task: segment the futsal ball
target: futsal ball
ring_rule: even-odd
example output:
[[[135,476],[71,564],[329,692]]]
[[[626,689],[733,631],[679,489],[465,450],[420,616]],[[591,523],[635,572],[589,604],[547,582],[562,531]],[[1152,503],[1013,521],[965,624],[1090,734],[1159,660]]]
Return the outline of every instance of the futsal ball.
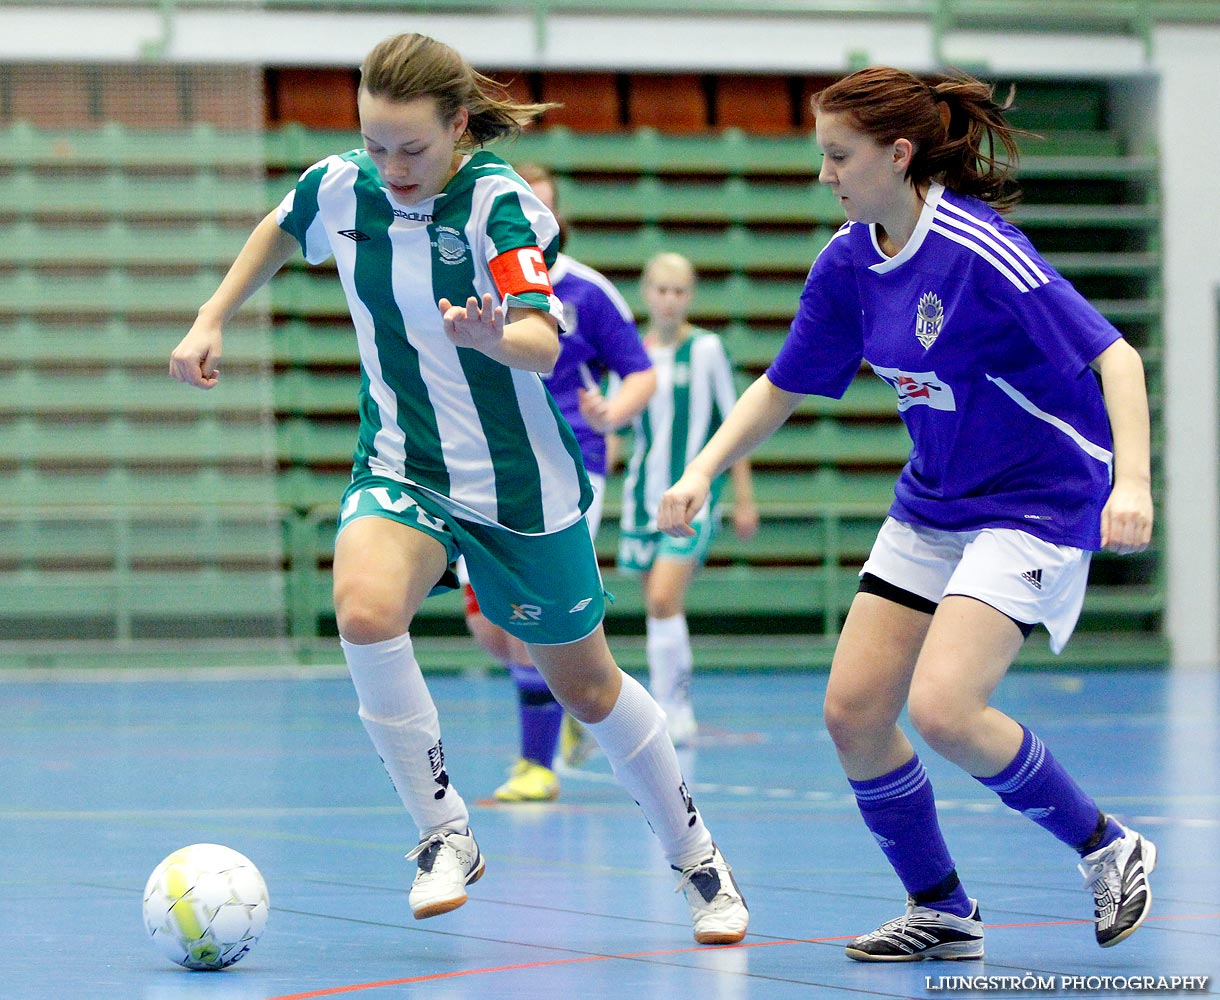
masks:
[[[224,846],[204,843],[187,846],[170,854],[153,870],[143,893],[143,923],[155,946],[171,960],[191,970],[220,970],[235,963],[247,954],[263,932],[270,908],[266,885],[256,866],[240,852]]]

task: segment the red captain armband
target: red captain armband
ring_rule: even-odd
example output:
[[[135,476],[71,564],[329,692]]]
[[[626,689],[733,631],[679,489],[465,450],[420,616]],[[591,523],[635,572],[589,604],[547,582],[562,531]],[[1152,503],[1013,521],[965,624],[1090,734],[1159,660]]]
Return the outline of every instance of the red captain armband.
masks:
[[[497,288],[503,296],[516,295],[528,292],[552,294],[552,288],[542,251],[536,247],[525,247],[506,252],[491,260],[490,269]]]

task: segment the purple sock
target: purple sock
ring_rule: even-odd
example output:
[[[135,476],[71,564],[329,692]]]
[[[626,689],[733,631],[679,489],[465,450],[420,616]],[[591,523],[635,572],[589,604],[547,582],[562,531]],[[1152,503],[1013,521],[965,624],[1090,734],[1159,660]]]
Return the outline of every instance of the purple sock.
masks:
[[[541,674],[531,665],[508,663],[507,667],[517,687],[521,730],[521,757],[548,768],[552,767],[558,743],[563,714],[563,709],[553,696]]]
[[[1117,823],[1101,814],[1094,800],[1082,790],[1037,737],[1023,725],[1024,740],[1012,762],[995,776],[976,779],[996,793],[1004,804],[1021,813],[1050,832],[1057,838],[1084,854],[1105,846],[1124,834]]]
[[[972,905],[960,883],[939,826],[931,783],[919,758],[915,757],[890,773],[873,779],[850,782],[866,825],[887,857],[909,895],[916,903],[963,917],[970,915]]]

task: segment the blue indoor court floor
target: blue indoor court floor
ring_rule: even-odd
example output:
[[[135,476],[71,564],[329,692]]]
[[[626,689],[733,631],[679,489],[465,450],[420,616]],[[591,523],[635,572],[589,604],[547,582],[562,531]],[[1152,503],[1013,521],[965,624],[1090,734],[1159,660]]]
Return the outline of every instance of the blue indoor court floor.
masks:
[[[1208,977],[1204,992],[1220,993],[1220,673],[1204,672],[1021,671],[1006,679],[996,704],[1030,725],[1102,805],[1158,843],[1153,913],[1138,934],[1106,951],[1094,944],[1090,902],[1070,851],[940,759],[924,752],[958,868],[987,925],[985,961],[866,965],[845,958],[843,941],[902,912],[902,891],[860,819],[820,718],[825,675],[758,671],[696,676],[699,744],[683,756],[689,786],[750,903],[751,931],[740,947],[699,947],[692,941],[686,905],[637,807],[613,782],[603,757],[563,776],[560,800],[551,805],[499,806],[488,799],[513,757],[516,733],[514,694],[502,673],[432,676],[451,777],[468,801],[488,869],[461,910],[420,923],[411,918],[405,895],[415,866],[402,858],[417,839],[357,719],[350,681],[332,671],[166,671],[82,675],[10,673],[0,683],[0,840],[4,862],[0,900],[0,999],[9,1000],[287,1000],[291,998],[695,998],[938,997],[952,992],[940,977],[969,977],[980,988],[1014,976],[1056,985],[1040,995],[1125,996],[1145,977]],[[197,841],[227,844],[253,858],[268,882],[272,909],[263,938],[242,962],[220,973],[191,973],[168,962],[151,945],[141,924],[141,893],[148,874],[169,851]],[[954,995],[1021,995],[1018,988],[956,991]]]

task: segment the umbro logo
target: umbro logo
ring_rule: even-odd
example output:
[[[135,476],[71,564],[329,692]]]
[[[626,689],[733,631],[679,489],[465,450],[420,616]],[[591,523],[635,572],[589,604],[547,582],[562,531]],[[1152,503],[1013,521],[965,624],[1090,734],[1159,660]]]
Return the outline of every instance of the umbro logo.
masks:
[[[372,238],[359,230],[352,229],[348,230],[339,231],[339,235],[346,237],[356,242],[366,241]]]
[[[1042,588],[1042,579],[1043,573],[1042,569],[1035,569],[1021,573],[1022,578],[1035,589],[1040,591]]]
[[[581,600],[570,609],[569,614],[574,614],[586,609],[592,601],[594,599],[590,597]]]

